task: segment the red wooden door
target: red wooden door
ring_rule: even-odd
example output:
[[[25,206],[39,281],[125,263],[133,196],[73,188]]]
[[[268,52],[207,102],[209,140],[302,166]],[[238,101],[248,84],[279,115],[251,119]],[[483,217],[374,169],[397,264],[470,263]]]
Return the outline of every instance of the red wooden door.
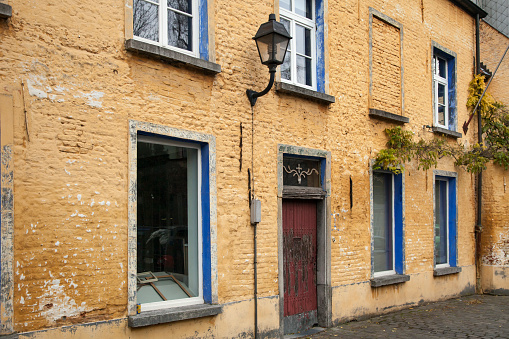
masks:
[[[316,274],[317,232],[317,214],[316,201],[310,200],[283,200],[283,230],[284,296],[284,315],[285,317],[317,310]]]

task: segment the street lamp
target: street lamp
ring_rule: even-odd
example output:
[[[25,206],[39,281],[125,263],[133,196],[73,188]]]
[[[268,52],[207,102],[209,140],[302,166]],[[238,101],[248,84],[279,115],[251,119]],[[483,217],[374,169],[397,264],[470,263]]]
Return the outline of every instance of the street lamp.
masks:
[[[275,14],[270,14],[268,22],[262,24],[253,39],[255,40],[260,58],[262,64],[268,66],[270,74],[270,78],[268,86],[262,91],[258,92],[248,89],[246,92],[251,105],[254,106],[258,97],[265,95],[271,88],[274,82],[274,79],[277,66],[283,63],[286,53],[289,41],[292,38],[284,26],[284,25],[276,21]]]

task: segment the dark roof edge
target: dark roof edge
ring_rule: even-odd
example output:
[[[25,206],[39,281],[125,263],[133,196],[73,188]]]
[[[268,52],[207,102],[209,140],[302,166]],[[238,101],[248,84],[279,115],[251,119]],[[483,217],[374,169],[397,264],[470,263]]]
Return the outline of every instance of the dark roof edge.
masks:
[[[489,14],[470,0],[449,0],[464,10],[473,17],[475,18],[478,13],[480,17],[480,18],[484,18]]]

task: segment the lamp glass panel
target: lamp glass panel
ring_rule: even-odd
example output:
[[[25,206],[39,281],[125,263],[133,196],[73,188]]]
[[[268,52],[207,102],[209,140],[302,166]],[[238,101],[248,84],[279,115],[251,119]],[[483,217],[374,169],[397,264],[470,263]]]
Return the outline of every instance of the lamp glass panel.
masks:
[[[256,42],[259,54],[262,64],[264,64],[269,60],[271,56],[270,54],[272,51],[272,47],[270,47],[270,52],[268,47],[272,45],[272,35],[266,35],[256,39]]]

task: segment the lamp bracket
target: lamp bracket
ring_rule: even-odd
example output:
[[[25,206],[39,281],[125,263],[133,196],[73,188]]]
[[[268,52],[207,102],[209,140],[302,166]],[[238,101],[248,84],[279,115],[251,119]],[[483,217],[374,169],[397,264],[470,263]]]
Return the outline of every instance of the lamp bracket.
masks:
[[[268,93],[272,87],[274,82],[277,65],[271,65],[269,66],[270,78],[269,83],[265,89],[263,91],[259,92],[254,91],[249,89],[246,90],[246,93],[252,107],[255,106],[258,97],[260,97]]]

